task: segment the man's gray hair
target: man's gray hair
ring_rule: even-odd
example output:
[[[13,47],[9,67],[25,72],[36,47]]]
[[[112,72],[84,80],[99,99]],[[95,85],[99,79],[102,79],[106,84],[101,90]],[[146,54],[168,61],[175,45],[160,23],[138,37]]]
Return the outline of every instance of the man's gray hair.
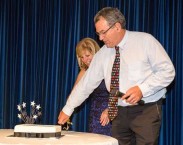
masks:
[[[122,28],[125,29],[126,27],[126,21],[124,15],[118,10],[120,9],[110,7],[106,7],[102,9],[95,15],[94,19],[94,23],[97,23],[100,19],[102,17],[107,21],[109,26],[110,26],[115,23],[118,22],[120,23]]]

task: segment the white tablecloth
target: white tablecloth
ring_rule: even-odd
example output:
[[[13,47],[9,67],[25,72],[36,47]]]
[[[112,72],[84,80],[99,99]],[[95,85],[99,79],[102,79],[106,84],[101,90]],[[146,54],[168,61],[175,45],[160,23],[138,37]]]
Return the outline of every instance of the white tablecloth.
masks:
[[[17,137],[13,137],[14,132],[13,131],[12,129],[0,129],[0,145],[118,145],[118,141],[114,138],[108,136],[102,135],[97,134],[80,132],[66,131],[62,131],[62,133],[61,133],[63,136],[59,138],[33,138]]]

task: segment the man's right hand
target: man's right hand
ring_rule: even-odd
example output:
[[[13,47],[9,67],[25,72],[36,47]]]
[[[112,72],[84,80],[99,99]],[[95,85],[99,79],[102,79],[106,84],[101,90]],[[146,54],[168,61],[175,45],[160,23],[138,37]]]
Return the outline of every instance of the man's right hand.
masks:
[[[70,116],[66,115],[63,111],[60,111],[60,113],[58,117],[58,124],[62,125],[66,123],[67,121],[67,119],[68,121]]]

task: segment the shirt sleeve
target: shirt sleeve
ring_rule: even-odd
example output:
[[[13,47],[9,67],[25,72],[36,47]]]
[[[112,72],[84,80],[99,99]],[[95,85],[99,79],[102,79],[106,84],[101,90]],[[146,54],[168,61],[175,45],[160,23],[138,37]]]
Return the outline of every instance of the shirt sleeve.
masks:
[[[139,86],[142,92],[144,98],[154,94],[160,90],[168,86],[173,80],[175,76],[175,70],[173,65],[169,57],[166,52],[162,46],[153,36],[149,35],[150,37],[147,38],[146,46],[146,51],[148,58],[149,62],[151,65],[153,71],[152,72],[150,76],[141,84]]]
[[[63,112],[69,116],[73,113],[74,109],[75,108],[81,104],[82,102],[86,100],[93,91],[96,87],[97,88],[103,79],[104,78],[102,66],[102,60],[99,59],[103,57],[101,57],[97,54],[95,54],[94,58],[93,58],[89,68],[88,69],[84,75],[78,83],[74,88],[69,96],[68,100],[67,100],[66,104],[62,110]]]

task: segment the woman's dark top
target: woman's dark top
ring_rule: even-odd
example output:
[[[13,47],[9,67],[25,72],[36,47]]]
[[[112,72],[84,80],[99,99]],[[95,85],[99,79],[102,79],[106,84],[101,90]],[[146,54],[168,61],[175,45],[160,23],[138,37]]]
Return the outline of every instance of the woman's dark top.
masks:
[[[96,88],[90,96],[91,99],[90,102],[91,100],[90,104],[91,103],[89,119],[89,132],[96,133],[100,134],[107,135],[111,136],[111,124],[109,123],[108,125],[104,126],[103,127],[100,123],[100,117],[102,113],[108,106],[108,101],[109,93],[106,88],[104,80],[103,80],[100,85]]]

